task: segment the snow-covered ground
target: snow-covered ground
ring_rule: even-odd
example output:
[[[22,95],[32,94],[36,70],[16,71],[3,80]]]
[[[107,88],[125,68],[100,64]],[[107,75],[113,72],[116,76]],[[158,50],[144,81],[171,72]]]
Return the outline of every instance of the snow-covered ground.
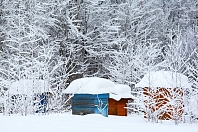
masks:
[[[4,116],[0,113],[0,132],[198,132],[198,124],[187,124],[181,123],[178,125],[174,125],[174,122],[169,121],[161,123],[153,123],[147,122],[140,116],[135,115],[131,115],[126,117],[114,116],[104,117],[100,115],[88,115],[82,116],[66,114],[43,115],[15,116]]]

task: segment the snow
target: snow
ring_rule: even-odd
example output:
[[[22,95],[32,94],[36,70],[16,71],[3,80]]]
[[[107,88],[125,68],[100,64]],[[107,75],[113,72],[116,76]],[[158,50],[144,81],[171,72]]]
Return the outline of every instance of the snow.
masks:
[[[158,71],[156,72],[151,72],[145,75],[140,82],[135,85],[137,87],[151,87],[153,88],[158,87],[173,88],[177,87],[186,88],[190,88],[191,86],[192,85],[188,82],[188,78],[186,76],[179,73],[177,73],[169,71]]]
[[[120,100],[122,98],[133,98],[133,96],[131,94],[131,90],[129,86],[121,84],[116,84],[113,82],[107,79],[95,77],[88,77],[86,78],[82,78],[72,81],[70,85],[68,86],[66,90],[63,91],[63,93],[73,93],[96,94],[106,93],[110,93],[110,98],[112,98],[116,100]]]
[[[67,114],[42,115],[38,116],[39,115],[23,116],[4,116],[0,113],[0,132],[80,132],[122,132],[120,131],[127,132],[132,132],[130,131],[137,132],[198,132],[198,125],[196,124],[187,124],[181,123],[178,125],[174,125],[174,122],[170,121],[164,121],[161,123],[154,123],[146,122],[142,117],[142,116],[135,115],[131,115],[126,117],[118,116],[114,116],[104,117],[101,115],[95,115],[93,114],[82,116]]]
[[[128,85],[120,84],[116,84],[115,86],[115,90],[117,94],[114,94],[110,93],[110,98],[112,98],[118,101],[122,98],[134,98],[131,94],[131,89]]]
[[[83,78],[77,79],[71,82],[71,83],[67,88],[67,89],[62,92],[65,93],[71,93],[92,94],[110,93],[114,93],[115,92],[114,87],[114,83],[111,81],[107,79],[95,77],[85,77],[87,78]]]
[[[11,83],[9,89],[9,94],[21,94],[30,95],[34,93],[53,92],[49,89],[51,88],[48,88],[48,82],[43,80],[34,80],[22,79],[18,81],[16,81]]]

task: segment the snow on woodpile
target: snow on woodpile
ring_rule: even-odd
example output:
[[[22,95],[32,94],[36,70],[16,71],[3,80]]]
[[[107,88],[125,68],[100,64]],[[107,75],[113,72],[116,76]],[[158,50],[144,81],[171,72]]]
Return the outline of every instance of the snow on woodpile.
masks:
[[[131,88],[127,85],[120,84],[116,84],[115,87],[115,91],[117,91],[117,94],[114,94],[110,93],[110,98],[112,98],[118,101],[122,98],[133,98],[133,96],[131,94]]]
[[[136,84],[136,87],[149,87],[153,88],[158,87],[173,88],[177,87],[186,88],[190,88],[191,86],[192,85],[188,82],[188,78],[186,76],[179,73],[168,71],[158,71],[156,72],[150,72],[150,73],[145,75],[140,82]]]
[[[34,93],[38,93],[51,92],[50,88],[48,86],[48,82],[43,80],[35,80],[21,79],[23,80],[16,81],[11,83],[9,89],[9,94],[22,94],[29,95]]]
[[[110,93],[114,93],[115,91],[114,87],[114,83],[111,81],[107,79],[95,77],[86,77],[88,78],[83,78],[77,79],[71,82],[71,83],[67,88],[67,89],[62,92],[65,93],[71,93],[92,94]]]

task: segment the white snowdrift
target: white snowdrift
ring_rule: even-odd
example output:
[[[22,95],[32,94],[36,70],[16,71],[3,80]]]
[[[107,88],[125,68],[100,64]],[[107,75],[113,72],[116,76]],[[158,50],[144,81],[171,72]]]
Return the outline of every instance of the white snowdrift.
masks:
[[[188,82],[188,78],[186,76],[179,73],[177,73],[169,71],[158,71],[156,72],[151,72],[145,75],[140,82],[135,85],[137,87],[151,87],[153,88],[158,87],[173,88],[177,87],[186,88],[190,88],[191,86],[192,85]]]
[[[21,79],[23,80],[16,81],[11,83],[9,89],[9,94],[21,94],[30,95],[34,93],[40,93],[47,92],[51,92],[50,88],[48,86],[48,82],[43,80],[35,80]]]
[[[68,86],[66,90],[63,91],[63,93],[70,93],[91,94],[97,94],[108,93],[110,94],[110,98],[112,98],[116,100],[120,100],[122,98],[132,98],[131,91],[130,87],[126,85],[120,84],[113,84],[115,83],[107,79],[95,77],[88,77],[86,78],[82,78],[75,80]]]
[[[120,131],[127,132],[197,132],[198,128],[196,123],[191,124],[185,123],[181,123],[178,125],[174,125],[174,121],[164,121],[161,123],[154,123],[146,122],[142,115],[123,116],[108,116],[108,118],[104,117],[101,115],[97,114],[93,114],[82,116],[66,114],[59,114],[51,115],[53,114],[42,116],[35,116],[37,115],[26,116],[20,117],[22,116],[4,116],[0,113],[0,132],[80,132],[122,132]]]

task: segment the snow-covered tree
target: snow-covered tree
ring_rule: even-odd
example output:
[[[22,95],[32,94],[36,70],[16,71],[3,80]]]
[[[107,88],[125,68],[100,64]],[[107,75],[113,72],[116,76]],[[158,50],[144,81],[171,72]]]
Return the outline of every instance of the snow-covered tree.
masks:
[[[154,24],[158,15],[158,14],[161,9],[157,8],[153,10],[153,6],[155,6],[159,3],[151,0],[147,2],[135,1],[129,1],[115,5],[120,7],[116,10],[117,14],[114,13],[115,18],[114,19],[118,25],[118,31],[117,36],[113,36],[112,42],[110,43],[108,41],[106,48],[107,46],[107,58],[104,57],[103,66],[109,73],[109,77],[113,80],[121,83],[125,83],[136,82],[149,70],[153,69],[157,70],[156,64],[160,62],[160,55],[161,47],[160,49],[161,42],[157,40],[157,36],[154,36],[155,32]],[[108,49],[111,43],[113,45],[111,50]]]
[[[2,64],[5,65],[1,70],[1,75],[3,79],[10,82],[19,80],[24,79],[30,79],[35,80],[39,79],[48,81],[48,89],[53,88],[57,88],[61,85],[66,84],[66,80],[68,77],[68,75],[73,69],[71,57],[71,50],[69,50],[67,58],[63,58],[60,51],[61,48],[60,41],[55,38],[53,34],[55,30],[53,29],[59,28],[57,24],[59,20],[54,16],[56,12],[53,10],[58,8],[56,3],[53,3],[49,1],[24,1],[20,0],[18,1],[3,1],[2,8],[2,19],[4,22],[2,28],[1,27],[4,39],[2,40],[4,52],[5,57],[1,61]],[[56,75],[59,79],[55,77]],[[63,73],[67,72],[67,74]],[[9,88],[9,86],[6,87]]]

